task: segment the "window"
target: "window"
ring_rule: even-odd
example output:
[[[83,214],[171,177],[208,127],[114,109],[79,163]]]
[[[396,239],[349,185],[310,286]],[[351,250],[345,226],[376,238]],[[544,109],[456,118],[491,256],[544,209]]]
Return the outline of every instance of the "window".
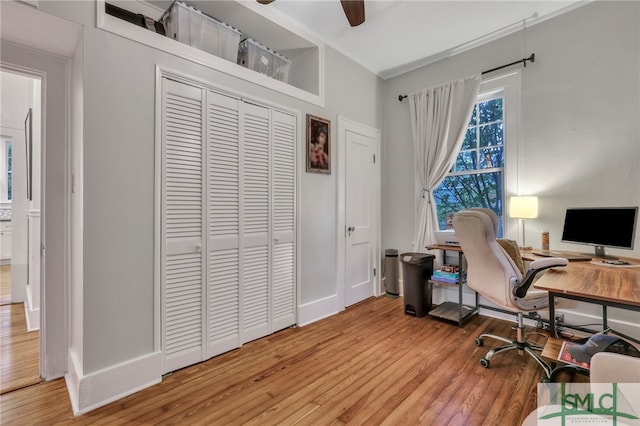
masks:
[[[12,201],[12,173],[13,169],[12,165],[13,161],[12,154],[12,138],[7,136],[2,136],[0,139],[0,202]]]
[[[12,144],[10,140],[7,140],[6,145],[6,159],[7,181],[7,200],[11,201],[12,197]]]
[[[451,218],[455,212],[468,208],[480,207],[492,209],[499,217],[498,237],[503,235],[504,178],[505,162],[505,149],[504,90],[480,96],[474,108],[460,152],[449,174],[434,192],[440,229],[452,229]]]

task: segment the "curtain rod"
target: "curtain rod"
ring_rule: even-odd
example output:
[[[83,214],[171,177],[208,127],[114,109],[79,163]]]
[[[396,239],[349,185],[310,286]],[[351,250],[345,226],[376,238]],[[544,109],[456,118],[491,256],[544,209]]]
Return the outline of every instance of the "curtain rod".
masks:
[[[505,68],[516,64],[522,63],[526,69],[526,64],[528,60],[532,63],[536,62],[535,61],[535,53],[532,53],[528,58],[524,58],[520,60],[507,64],[488,70],[482,72],[482,76],[483,75]],[[400,102],[409,95],[400,95],[399,94],[398,99]]]

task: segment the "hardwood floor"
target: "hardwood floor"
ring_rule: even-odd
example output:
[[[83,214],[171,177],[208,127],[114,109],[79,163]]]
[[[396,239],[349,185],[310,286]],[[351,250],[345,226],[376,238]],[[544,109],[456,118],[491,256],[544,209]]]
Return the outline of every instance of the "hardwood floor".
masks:
[[[0,306],[0,335],[2,339],[0,345],[0,394],[40,382],[39,371],[39,331],[27,332],[24,304],[19,303]]]
[[[489,370],[480,366],[479,360],[490,346],[499,344],[488,340],[482,349],[475,346],[474,339],[481,331],[511,336],[513,323],[485,317],[475,317],[462,328],[430,318],[414,318],[403,313],[402,300],[382,297],[365,301],[339,314],[305,327],[289,329],[247,344],[239,349],[169,375],[159,384],[78,417],[73,417],[64,380],[58,380],[22,389],[0,396],[0,414],[3,424],[182,424],[323,425],[327,424],[444,425],[518,425],[536,407],[536,385],[543,372],[532,358],[512,352],[495,356]],[[533,336],[532,340],[544,341],[544,336]]]
[[[11,265],[0,265],[0,305],[11,304]]]

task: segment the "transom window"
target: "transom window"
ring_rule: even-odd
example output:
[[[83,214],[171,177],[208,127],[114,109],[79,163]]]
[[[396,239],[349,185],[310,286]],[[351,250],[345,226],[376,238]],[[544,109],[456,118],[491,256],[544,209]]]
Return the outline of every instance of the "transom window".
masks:
[[[504,126],[504,92],[480,97],[474,108],[461,149],[451,170],[445,179],[434,192],[440,229],[452,229],[452,216],[458,211],[469,208],[483,207],[493,210],[500,218],[498,236],[502,236],[503,222],[505,149]]]

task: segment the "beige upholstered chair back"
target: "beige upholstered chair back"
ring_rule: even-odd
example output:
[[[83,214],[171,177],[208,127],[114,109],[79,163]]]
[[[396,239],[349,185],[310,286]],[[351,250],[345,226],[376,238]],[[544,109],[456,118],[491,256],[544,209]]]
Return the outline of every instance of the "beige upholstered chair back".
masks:
[[[514,311],[531,311],[547,307],[546,293],[533,290],[524,299],[519,299],[514,296],[512,290],[523,278],[521,273],[513,261],[496,240],[496,236],[498,225],[498,218],[494,212],[488,209],[470,209],[455,213],[453,220],[453,226],[468,264],[467,277],[468,286],[492,302],[498,305]]]

